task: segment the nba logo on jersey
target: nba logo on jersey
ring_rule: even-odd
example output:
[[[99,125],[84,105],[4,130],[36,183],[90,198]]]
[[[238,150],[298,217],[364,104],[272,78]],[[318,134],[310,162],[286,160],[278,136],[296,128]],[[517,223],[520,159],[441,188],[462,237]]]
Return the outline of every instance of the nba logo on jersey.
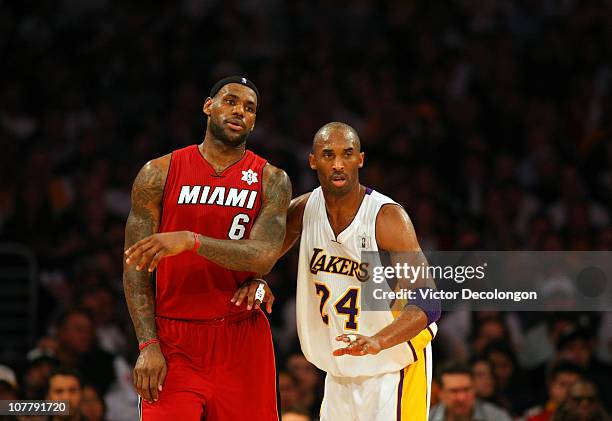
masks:
[[[363,249],[367,249],[371,248],[371,240],[369,236],[367,236],[365,232],[359,235],[359,243],[361,248]]]
[[[243,84],[247,84],[247,82],[246,78],[242,78],[241,80]]]
[[[248,169],[248,171],[242,171],[242,176],[241,180],[247,182],[248,185],[259,182],[257,176],[259,175],[251,169]]]

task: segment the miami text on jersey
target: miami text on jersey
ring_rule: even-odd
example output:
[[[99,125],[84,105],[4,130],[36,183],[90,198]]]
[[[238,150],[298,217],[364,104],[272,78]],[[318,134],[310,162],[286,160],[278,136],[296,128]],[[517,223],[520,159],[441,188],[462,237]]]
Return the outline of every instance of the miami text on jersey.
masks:
[[[253,209],[258,192],[255,190],[232,188],[227,189],[223,186],[218,186],[211,190],[211,186],[194,186],[182,185],[177,204],[198,204],[216,205],[236,207],[249,209]]]

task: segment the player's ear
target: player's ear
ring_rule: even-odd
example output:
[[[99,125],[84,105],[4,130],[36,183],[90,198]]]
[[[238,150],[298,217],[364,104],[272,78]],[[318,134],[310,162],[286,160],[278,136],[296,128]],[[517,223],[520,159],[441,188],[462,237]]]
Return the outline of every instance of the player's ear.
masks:
[[[210,116],[210,108],[212,104],[212,98],[210,97],[208,97],[205,101],[203,105],[203,111],[205,115]]]
[[[359,155],[359,161],[358,168],[362,168],[364,164],[364,156],[365,158],[364,152],[360,152]]]
[[[309,155],[309,163],[310,167],[312,170],[316,170],[317,169],[316,164],[315,157],[311,152]]]

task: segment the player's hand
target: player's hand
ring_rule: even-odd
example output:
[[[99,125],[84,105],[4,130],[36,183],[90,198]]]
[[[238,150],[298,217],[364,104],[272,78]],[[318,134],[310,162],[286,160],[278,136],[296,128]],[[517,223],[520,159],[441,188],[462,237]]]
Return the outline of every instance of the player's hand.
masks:
[[[334,356],[350,355],[354,356],[375,355],[379,353],[382,349],[382,348],[379,342],[376,338],[357,334],[344,334],[336,337],[336,340],[347,344],[347,346],[333,351]]]
[[[161,350],[159,343],[153,343],[144,348],[140,353],[135,365],[133,372],[133,383],[138,394],[146,401],[151,403],[158,400],[167,372],[167,367],[166,362]]]
[[[189,231],[178,231],[176,232],[158,233],[149,236],[139,241],[130,247],[125,251],[126,259],[126,264],[131,265],[136,264],[136,270],[139,271],[147,269],[150,273],[155,269],[160,260],[165,257],[176,255],[182,252],[192,249],[195,243],[194,234]]]
[[[270,314],[272,311],[272,306],[275,300],[275,297],[266,282],[261,279],[253,279],[243,283],[236,291],[230,301],[237,306],[239,306],[246,301],[248,311],[252,308],[259,309],[261,304],[265,303],[266,312]],[[258,299],[258,289],[264,293],[263,298]]]

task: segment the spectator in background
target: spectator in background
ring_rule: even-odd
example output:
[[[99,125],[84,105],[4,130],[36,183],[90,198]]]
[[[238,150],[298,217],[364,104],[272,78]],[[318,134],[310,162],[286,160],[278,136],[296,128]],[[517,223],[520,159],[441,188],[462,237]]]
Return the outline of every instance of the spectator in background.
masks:
[[[49,376],[53,369],[59,365],[59,362],[52,351],[47,349],[35,348],[28,352],[27,357],[28,364],[25,369],[23,376],[22,399],[35,400],[44,399],[46,391]]]
[[[106,411],[106,416],[109,420],[118,421],[131,421],[139,418],[138,401],[138,396],[133,385],[133,367],[136,360],[138,351],[136,337],[128,343],[132,346],[127,359],[122,356],[117,356],[113,362],[116,380],[111,386],[108,392],[104,396]]]
[[[83,391],[81,378],[75,370],[64,368],[58,368],[53,371],[49,378],[46,399],[51,400],[68,400],[69,415],[55,416],[48,417],[48,421],[89,421],[81,412],[82,393]]]
[[[587,381],[579,381],[572,386],[569,390],[569,395],[565,401],[554,414],[551,421],[609,421],[610,417],[601,405],[595,385],[591,382]]]
[[[497,387],[497,402],[513,415],[522,414],[532,403],[533,397],[527,384],[517,363],[515,354],[509,344],[502,340],[494,342],[488,345],[482,354],[491,364]]]
[[[555,411],[567,398],[569,389],[582,378],[582,369],[575,364],[564,361],[559,361],[551,369],[547,377],[547,385],[548,399],[544,404],[532,409],[528,411],[526,417],[528,421],[549,421]]]
[[[104,403],[96,389],[92,385],[88,384],[82,388],[81,411],[88,421],[104,421],[106,409]]]
[[[494,342],[501,340],[508,337],[508,330],[502,321],[496,318],[489,318],[491,319],[477,320],[472,323],[473,334],[471,340],[471,346],[473,354],[477,356],[482,355],[487,346]]]
[[[103,285],[99,285],[82,292],[79,302],[82,307],[88,309],[93,316],[96,338],[102,350],[115,354],[123,353],[126,349],[126,339],[120,328],[115,321],[114,311],[116,307],[116,300],[111,289]]]
[[[2,379],[0,382],[0,400],[17,400],[19,396],[18,395],[18,391],[14,384],[6,380]]]
[[[73,308],[61,313],[57,320],[55,338],[41,340],[42,347],[49,348],[54,352],[62,366],[78,370],[86,381],[92,384],[104,394],[115,380],[115,372],[113,366],[114,356],[98,348],[95,339],[93,318],[89,312],[82,308]]]
[[[502,409],[488,402],[483,402],[476,398],[472,371],[470,367],[461,363],[457,363],[451,362],[444,366],[438,371],[437,378],[441,388],[439,396],[441,400],[439,404],[431,408],[430,415],[430,421],[478,421],[482,420],[511,421],[509,414]]]
[[[549,324],[549,333],[551,340],[555,340],[555,351],[550,359],[529,371],[528,376],[536,390],[546,390],[546,374],[552,364],[560,360],[567,360],[579,366],[583,370],[584,376],[594,382],[596,386],[602,390],[608,390],[612,373],[612,367],[599,359],[595,354],[597,346],[597,333],[599,326],[598,315],[591,313],[575,313],[561,313],[551,318],[553,322]],[[603,394],[602,401],[606,409],[612,408],[612,394]],[[543,396],[539,400],[545,400]]]
[[[508,340],[512,336],[506,322],[501,319],[500,315],[482,315],[479,313],[474,313],[472,316],[471,327],[471,341],[472,353],[474,356],[478,356],[482,355],[487,346],[494,342],[502,340]]]
[[[9,367],[4,365],[0,365],[0,381],[3,381],[11,385],[14,390],[18,390],[18,385],[17,378],[14,371]]]
[[[570,361],[580,366],[584,371],[584,375],[594,383],[599,390],[609,390],[610,380],[612,377],[612,368],[598,359],[594,354],[596,343],[595,330],[585,327],[578,326],[569,329],[561,335],[557,344],[557,354],[558,358]],[[612,408],[612,393],[605,393],[602,397],[602,402],[606,408]]]
[[[297,406],[307,409],[313,417],[318,415],[320,408],[322,393],[322,377],[321,373],[312,363],[308,362],[301,352],[296,352],[289,355],[287,359],[287,370],[297,381],[297,385],[299,393],[299,399]]]
[[[486,359],[481,357],[482,358],[476,358],[471,364],[474,388],[476,396],[479,400],[495,403],[496,397],[496,384],[492,369],[491,363]]]
[[[19,398],[18,391],[14,384],[4,379],[0,379],[0,400],[16,400]],[[9,421],[14,420],[15,417],[8,415],[0,415],[0,421]],[[36,419],[31,421],[37,421]]]
[[[278,377],[278,385],[280,397],[280,406],[281,410],[298,407],[300,398],[297,381],[295,377],[288,372],[284,371],[280,371]]]
[[[562,332],[574,325],[577,321],[578,313],[574,312],[555,311],[543,314],[545,320],[538,322],[526,333],[525,338],[524,345],[521,350],[520,357],[522,366],[529,370],[539,366],[538,373],[530,372],[530,378],[536,377],[544,387],[545,371],[544,365],[554,356],[556,344]],[[549,283],[553,290],[546,292],[551,295],[563,296],[569,292],[567,283],[563,280]],[[543,386],[540,390],[544,390]]]
[[[440,337],[436,340],[438,352],[442,350],[453,359],[467,361],[470,357],[479,357],[489,343],[498,340],[509,338],[514,346],[522,342],[522,334],[520,321],[516,315],[508,312],[503,313],[498,311],[472,311],[463,309],[452,313],[452,317],[443,317],[440,321]],[[461,309],[462,304],[458,304]]]

